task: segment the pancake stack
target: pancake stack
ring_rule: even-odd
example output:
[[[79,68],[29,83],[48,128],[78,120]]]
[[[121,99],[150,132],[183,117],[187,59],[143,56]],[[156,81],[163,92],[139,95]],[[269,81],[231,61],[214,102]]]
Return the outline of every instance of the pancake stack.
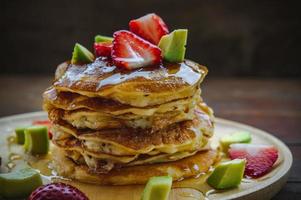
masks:
[[[151,176],[170,175],[175,180],[193,176],[208,170],[216,158],[216,153],[207,147],[208,141],[213,133],[213,117],[211,109],[202,101],[200,85],[207,73],[207,68],[194,62],[187,60],[181,63],[171,63],[163,62],[160,66],[148,67],[128,71],[120,69],[113,65],[104,58],[100,57],[89,64],[77,65],[67,62],[58,66],[53,85],[44,92],[44,108],[47,112],[52,123],[53,142],[54,146],[53,150],[54,166],[59,175],[91,183],[116,185],[137,184],[145,183]]]

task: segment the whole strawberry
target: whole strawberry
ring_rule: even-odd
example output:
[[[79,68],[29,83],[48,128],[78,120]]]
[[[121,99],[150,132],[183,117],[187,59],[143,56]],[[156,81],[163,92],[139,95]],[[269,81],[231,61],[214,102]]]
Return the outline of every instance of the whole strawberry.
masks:
[[[88,200],[88,197],[82,192],[73,186],[62,183],[52,183],[45,185],[41,186],[31,193],[30,198],[29,196],[28,200]]]

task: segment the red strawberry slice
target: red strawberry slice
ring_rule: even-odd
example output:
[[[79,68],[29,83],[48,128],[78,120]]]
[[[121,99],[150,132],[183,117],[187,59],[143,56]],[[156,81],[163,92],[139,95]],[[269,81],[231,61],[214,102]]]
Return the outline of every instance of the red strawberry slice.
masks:
[[[112,44],[111,42],[103,42],[99,43],[94,43],[94,49],[96,57],[109,57],[111,56]]]
[[[153,13],[151,13],[137,19],[131,20],[129,24],[130,31],[138,35],[154,44],[158,44],[162,36],[167,34],[170,32],[169,31],[166,25],[162,19],[157,15]]]
[[[88,197],[82,192],[73,186],[62,183],[52,183],[45,185],[41,186],[32,192],[28,200],[72,200],[88,200]]]
[[[244,173],[246,177],[258,178],[268,173],[272,168],[278,157],[278,151],[275,147],[267,145],[244,144],[231,144],[228,152],[231,159],[237,159],[235,158],[246,159],[247,161],[246,167]]]
[[[37,121],[33,121],[32,124],[33,125],[39,125],[46,126],[48,129],[48,135],[51,140],[52,138],[52,134],[50,130],[52,125],[50,121],[48,120],[35,120]]]
[[[113,61],[116,66],[123,68],[129,69],[133,69],[151,65],[155,65],[160,63],[162,59],[161,54],[161,49],[156,46],[134,34],[128,31],[122,30],[114,33],[114,37],[112,51],[111,55]]]

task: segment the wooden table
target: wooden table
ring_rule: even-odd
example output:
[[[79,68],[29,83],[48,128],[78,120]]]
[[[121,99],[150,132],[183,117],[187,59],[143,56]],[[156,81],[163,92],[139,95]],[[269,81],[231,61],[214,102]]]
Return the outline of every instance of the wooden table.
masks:
[[[214,109],[216,116],[248,124],[272,133],[286,143],[293,153],[294,161],[290,176],[287,184],[274,199],[301,199],[301,80],[273,79],[212,79],[208,78],[202,86],[203,90],[203,99]],[[42,100],[41,93],[51,82],[51,77],[35,76],[2,76],[0,78],[0,97],[1,101],[0,106],[0,116],[4,116],[21,113],[41,110],[41,104]]]

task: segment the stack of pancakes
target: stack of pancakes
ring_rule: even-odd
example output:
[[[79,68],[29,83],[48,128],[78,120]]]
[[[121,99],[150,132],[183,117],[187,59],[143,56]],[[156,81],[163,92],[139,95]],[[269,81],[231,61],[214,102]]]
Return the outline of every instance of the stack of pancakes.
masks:
[[[86,182],[117,185],[146,183],[151,176],[170,175],[175,180],[193,176],[208,170],[216,158],[216,153],[205,146],[213,133],[213,117],[211,109],[202,101],[201,96],[200,84],[207,73],[207,68],[188,60],[178,64],[164,63],[160,66],[148,67],[128,71],[117,68],[103,58],[98,58],[93,63],[82,65],[74,65],[67,62],[58,66],[53,85],[44,92],[44,109],[48,112],[49,118],[53,124],[52,130],[55,147],[52,152],[54,160],[54,167],[60,175]]]

